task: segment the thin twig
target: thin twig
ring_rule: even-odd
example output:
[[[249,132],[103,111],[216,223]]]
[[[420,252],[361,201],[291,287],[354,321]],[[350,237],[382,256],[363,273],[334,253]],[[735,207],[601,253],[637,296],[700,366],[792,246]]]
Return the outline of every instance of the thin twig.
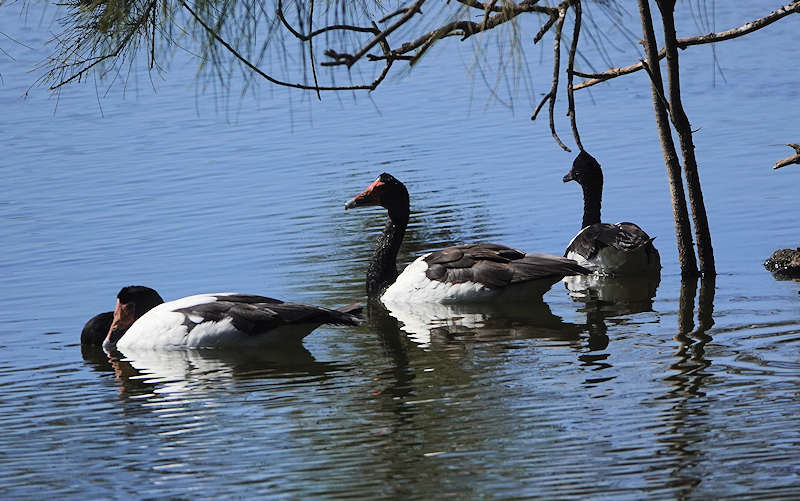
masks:
[[[403,8],[399,9],[379,19],[379,22],[383,23],[396,16],[404,13],[407,12],[407,8]],[[420,11],[416,12],[421,14],[421,10],[418,10]]]
[[[549,100],[549,122],[551,133],[554,139],[561,148],[567,152],[571,151],[558,136],[555,127],[554,110],[557,93],[560,70],[560,44],[563,26],[570,2],[568,0],[563,2],[558,6],[559,12],[559,17],[556,23],[555,33],[553,46],[554,48],[554,66],[551,90],[545,97],[537,108],[532,117],[533,121],[546,100]]]
[[[316,90],[317,97],[321,102],[321,96],[317,77],[314,57],[313,44],[313,37],[309,37],[308,44],[309,42],[309,51],[312,73]],[[309,32],[313,32],[313,22],[314,0],[310,0],[310,6],[308,18]]]
[[[639,60],[642,67],[648,75],[651,81],[654,85],[654,89],[656,92],[659,99],[663,105],[667,113],[670,117],[670,121],[672,122],[671,112],[671,108],[669,103],[662,91],[661,86],[657,81],[655,76],[651,70],[649,66],[645,60]]]
[[[584,150],[580,137],[577,125],[574,98],[573,80],[574,74],[574,61],[577,50],[578,41],[580,33],[582,12],[581,1],[577,0],[573,4],[575,11],[575,19],[572,39],[569,54],[567,73],[568,114],[570,120],[573,136],[580,150]]]
[[[416,14],[421,11],[420,9],[425,0],[416,0],[416,2],[407,9],[406,13],[401,16],[397,21],[374,38],[360,49],[350,60],[347,64],[348,68],[349,68],[362,57],[375,45],[386,39],[387,36],[407,22]]]
[[[558,19],[557,11],[555,14],[551,14],[547,22],[542,26],[533,39],[533,43],[534,45],[540,41],[546,33],[553,25]]]
[[[180,3],[205,30],[219,43],[246,66],[270,82],[278,85],[306,90],[374,90],[373,86],[362,85],[350,86],[344,86],[322,87],[291,83],[279,80],[265,73],[244,57],[223,39],[198,16],[194,10],[192,10],[184,0],[180,0]]]

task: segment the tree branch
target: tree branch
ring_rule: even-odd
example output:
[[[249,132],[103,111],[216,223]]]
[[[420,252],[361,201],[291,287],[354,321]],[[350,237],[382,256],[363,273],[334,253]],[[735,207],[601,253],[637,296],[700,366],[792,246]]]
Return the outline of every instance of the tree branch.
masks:
[[[563,26],[566,17],[566,13],[571,3],[578,0],[564,0],[558,7],[558,19],[555,24],[554,49],[554,66],[551,89],[545,96],[536,109],[530,120],[535,120],[544,103],[549,100],[549,122],[551,134],[558,145],[567,152],[572,152],[563,142],[559,137],[555,128],[554,111],[560,71],[560,44]]]
[[[800,144],[790,143],[785,144],[794,149],[796,153],[795,154],[780,160],[773,165],[773,169],[777,169],[793,164],[800,164]]]
[[[795,0],[766,16],[732,29],[722,32],[677,39],[677,46],[682,49],[692,46],[718,42],[735,38],[748,34],[767,26],[793,13],[800,13],[800,0]],[[622,75],[629,74],[643,69],[641,62],[629,66],[618,68],[611,68],[603,73],[588,74],[575,72],[577,76],[592,79],[580,83],[573,88],[577,90],[586,88]],[[666,52],[663,48],[658,51],[659,60],[666,56]]]
[[[323,90],[327,91],[332,90],[373,90],[380,81],[377,80],[371,85],[339,86],[323,87],[316,85],[312,86],[301,84],[287,82],[279,80],[265,73],[243,56],[224,40],[220,37],[218,33],[205,23],[191,7],[183,0],[179,0],[180,3],[205,30],[220,44],[243,64],[262,77],[272,83],[283,86],[305,90],[314,90],[318,91]]]
[[[573,136],[580,150],[584,150],[580,137],[577,124],[574,99],[573,78],[574,61],[577,50],[578,41],[580,33],[582,11],[581,0],[574,1],[575,18],[567,68],[567,78],[568,110],[567,114],[570,120]]]

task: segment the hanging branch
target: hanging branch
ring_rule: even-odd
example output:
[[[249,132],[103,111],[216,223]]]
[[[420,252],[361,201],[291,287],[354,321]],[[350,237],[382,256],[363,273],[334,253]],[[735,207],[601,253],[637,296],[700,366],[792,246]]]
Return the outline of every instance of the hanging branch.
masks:
[[[151,0],[142,7],[140,16],[125,25],[127,31],[120,41],[112,51],[97,57],[78,58],[76,62],[73,58],[81,49],[81,45],[87,40],[79,35],[76,41],[69,45],[65,46],[65,50],[59,58],[51,57],[50,61],[56,64],[42,80],[54,81],[57,73],[62,75],[75,68],[80,68],[68,77],[59,76],[56,83],[50,86],[49,90],[55,90],[75,80],[79,80],[89,71],[106,60],[113,59],[128,50],[136,41],[135,35],[141,31],[146,32],[148,27],[148,20],[153,22],[153,33],[155,33],[155,20],[152,16],[155,12],[156,0]],[[99,27],[92,25],[92,29],[99,29]],[[95,22],[102,22],[101,18]],[[95,44],[100,43],[95,40]]]
[[[316,91],[317,98],[321,101],[321,96],[318,83],[314,58],[313,43],[313,39],[309,37],[309,54],[311,63],[312,75],[314,80],[314,84]],[[308,18],[309,30],[311,32],[313,32],[313,20],[314,4],[314,0],[311,0]]]
[[[738,27],[723,32],[676,39],[677,47],[683,50],[691,46],[713,43],[736,38],[751,33],[767,26],[793,13],[800,13],[800,0],[794,1],[772,12],[768,15]],[[575,85],[575,90],[586,88],[611,79],[638,71],[644,68],[640,62],[629,66],[618,68],[613,67],[603,73],[574,73],[578,76],[591,79]],[[663,48],[658,51],[658,60],[663,59],[666,55],[666,50]]]
[[[573,136],[580,150],[584,150],[578,130],[576,116],[574,98],[573,80],[574,74],[574,62],[580,33],[582,12],[581,1],[577,0],[574,4],[575,12],[575,19],[569,55],[567,71],[567,78],[568,110],[567,114],[570,120]]]
[[[560,44],[563,26],[566,16],[567,11],[571,2],[565,1],[558,5],[558,18],[555,24],[554,40],[553,44],[554,50],[554,66],[551,89],[544,97],[532,115],[531,120],[535,120],[539,112],[545,103],[549,101],[549,122],[551,134],[556,142],[564,151],[572,152],[562,141],[559,137],[555,129],[554,111],[559,79],[560,69]]]
[[[780,160],[773,165],[773,169],[777,169],[793,164],[800,164],[800,144],[790,143],[785,144],[794,149],[796,153],[795,154]]]
[[[230,53],[246,66],[268,81],[275,84],[288,87],[306,90],[374,90],[380,82],[385,76],[385,72],[370,85],[339,86],[321,87],[316,85],[312,86],[301,84],[282,81],[275,78],[267,74],[257,67],[233,48],[230,44],[220,37],[218,33],[206,24],[188,4],[183,0],[179,0],[181,4],[204,29],[219,43]]]

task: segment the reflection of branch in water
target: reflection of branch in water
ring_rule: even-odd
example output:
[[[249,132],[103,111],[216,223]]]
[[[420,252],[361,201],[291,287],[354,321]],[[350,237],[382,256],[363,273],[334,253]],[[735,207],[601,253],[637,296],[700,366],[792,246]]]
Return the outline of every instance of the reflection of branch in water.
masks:
[[[707,409],[708,403],[701,388],[706,378],[711,375],[704,370],[712,364],[705,357],[705,345],[713,339],[707,332],[714,324],[713,317],[713,304],[715,292],[715,281],[713,277],[701,279],[696,329],[694,322],[694,300],[697,289],[696,278],[682,281],[678,317],[678,332],[674,337],[679,343],[679,348],[675,355],[677,359],[669,368],[680,372],[663,379],[673,386],[660,400],[675,402],[664,413],[663,419],[668,425],[668,430],[663,433],[664,437],[658,441],[667,447],[661,454],[675,458],[677,463],[673,470],[674,482],[688,493],[703,480],[698,474],[692,474],[690,470],[703,460],[704,449],[692,446],[703,440],[702,435],[711,427],[706,424],[708,414]]]
[[[692,392],[698,391],[703,378],[702,370],[709,366],[711,362],[705,359],[705,345],[713,339],[706,332],[714,325],[713,316],[713,303],[715,292],[715,278],[703,278],[701,283],[698,307],[698,324],[696,330],[694,322],[694,300],[697,289],[696,279],[689,279],[682,282],[679,303],[678,321],[679,329],[674,338],[680,344],[676,353],[677,360],[669,368],[680,372],[668,377],[667,380],[682,380],[690,386],[683,388]],[[685,376],[697,374],[697,377],[687,381]]]

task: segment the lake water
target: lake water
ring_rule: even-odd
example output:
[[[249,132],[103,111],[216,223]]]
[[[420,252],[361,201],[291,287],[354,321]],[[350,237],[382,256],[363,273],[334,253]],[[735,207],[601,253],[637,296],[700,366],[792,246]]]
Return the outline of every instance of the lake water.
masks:
[[[603,303],[572,300],[561,283],[553,287],[541,308],[419,312],[403,321],[373,308],[364,327],[320,327],[296,349],[247,355],[188,350],[112,362],[99,353],[81,353],[79,331],[91,315],[112,309],[120,286],[144,283],[170,299],[201,292],[236,290],[331,307],[363,300],[366,263],[385,216],[382,210],[343,211],[344,203],[386,170],[408,184],[412,200],[411,227],[399,259],[403,265],[422,252],[452,243],[491,240],[531,251],[560,253],[579,228],[582,203],[578,186],[560,182],[574,156],[557,149],[543,120],[530,122],[531,103],[550,88],[549,46],[527,52],[533,87],[520,89],[512,110],[495,101],[480,76],[467,72],[471,53],[445,41],[409,75],[401,71],[371,95],[323,94],[323,100],[262,86],[257,97],[201,91],[195,79],[196,63],[177,57],[163,80],[136,71],[126,89],[82,84],[66,88],[57,100],[32,83],[40,74],[27,72],[48,53],[0,39],[0,145],[0,243],[0,496],[7,498],[217,497],[459,499],[507,498],[800,498],[800,283],[775,280],[761,265],[774,249],[798,246],[798,165],[772,172],[771,165],[792,151],[781,143],[800,141],[798,41],[800,17],[794,16],[753,35],[717,46],[718,61],[727,80],[713,73],[709,46],[682,51],[685,106],[693,127],[719,273],[715,282],[681,284],[666,180],[645,74],[631,75],[577,94],[584,146],[605,166],[604,221],[634,220],[655,236],[664,266],[659,284],[613,292]],[[36,49],[52,34],[55,10],[5,5],[0,32]],[[716,29],[738,26],[781,4],[737,1],[716,4]],[[615,66],[638,60],[631,44],[607,47]],[[696,26],[684,4],[680,35],[710,31]],[[562,110],[558,114],[561,136],[570,138]]]

